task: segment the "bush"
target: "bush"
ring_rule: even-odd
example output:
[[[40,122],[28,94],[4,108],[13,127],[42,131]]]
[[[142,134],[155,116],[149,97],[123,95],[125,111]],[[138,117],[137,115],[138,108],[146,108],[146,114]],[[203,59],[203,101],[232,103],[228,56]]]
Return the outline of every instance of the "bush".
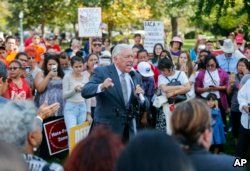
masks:
[[[186,39],[195,39],[195,31],[191,31],[187,33],[184,35],[185,40]]]

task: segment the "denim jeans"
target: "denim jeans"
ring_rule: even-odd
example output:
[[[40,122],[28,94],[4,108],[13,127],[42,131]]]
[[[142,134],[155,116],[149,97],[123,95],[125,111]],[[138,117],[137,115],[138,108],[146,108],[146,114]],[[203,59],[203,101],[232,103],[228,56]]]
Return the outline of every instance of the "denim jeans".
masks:
[[[86,106],[85,102],[77,103],[75,103],[67,101],[64,108],[64,118],[68,134],[70,129],[71,128],[77,125],[81,124],[85,121],[86,121],[87,114],[86,113]]]

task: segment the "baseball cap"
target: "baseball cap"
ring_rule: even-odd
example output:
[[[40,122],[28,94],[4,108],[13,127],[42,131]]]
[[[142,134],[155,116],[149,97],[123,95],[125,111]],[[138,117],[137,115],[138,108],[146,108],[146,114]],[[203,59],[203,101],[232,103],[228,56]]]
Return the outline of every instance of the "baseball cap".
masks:
[[[154,74],[149,63],[147,62],[140,62],[137,67],[139,73],[144,77],[150,77],[154,76]]]
[[[234,50],[234,45],[231,39],[225,39],[223,43],[223,46],[221,48],[224,53],[234,53],[235,49]]]

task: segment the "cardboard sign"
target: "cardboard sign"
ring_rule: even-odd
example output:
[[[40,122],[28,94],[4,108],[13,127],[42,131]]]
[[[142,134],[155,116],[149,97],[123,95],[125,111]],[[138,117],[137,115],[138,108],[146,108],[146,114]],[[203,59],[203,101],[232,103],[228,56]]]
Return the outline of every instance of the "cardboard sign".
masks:
[[[79,33],[79,37],[101,37],[102,35],[102,31],[101,27],[102,25],[101,8],[78,8],[78,19]]]
[[[89,133],[90,129],[91,126],[89,122],[84,122],[83,124],[79,125],[76,126],[71,128],[70,130],[69,139],[69,146],[70,152],[71,152],[77,143],[83,139],[86,138]]]
[[[157,43],[161,43],[164,47],[164,23],[160,21],[144,21],[144,26],[145,36],[144,43],[144,47],[149,53],[153,53],[153,49],[155,44]]]
[[[50,155],[53,155],[59,153],[68,149],[68,137],[66,128],[63,117],[46,123],[43,125],[44,127],[45,134],[47,143],[49,150]]]

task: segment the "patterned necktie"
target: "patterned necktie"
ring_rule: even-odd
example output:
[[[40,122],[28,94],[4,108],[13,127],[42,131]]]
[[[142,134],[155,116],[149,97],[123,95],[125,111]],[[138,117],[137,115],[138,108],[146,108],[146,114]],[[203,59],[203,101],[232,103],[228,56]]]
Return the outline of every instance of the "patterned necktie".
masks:
[[[125,103],[126,106],[128,102],[128,89],[127,84],[125,78],[125,73],[121,73],[123,74],[120,74],[120,79],[122,90],[123,96]]]

